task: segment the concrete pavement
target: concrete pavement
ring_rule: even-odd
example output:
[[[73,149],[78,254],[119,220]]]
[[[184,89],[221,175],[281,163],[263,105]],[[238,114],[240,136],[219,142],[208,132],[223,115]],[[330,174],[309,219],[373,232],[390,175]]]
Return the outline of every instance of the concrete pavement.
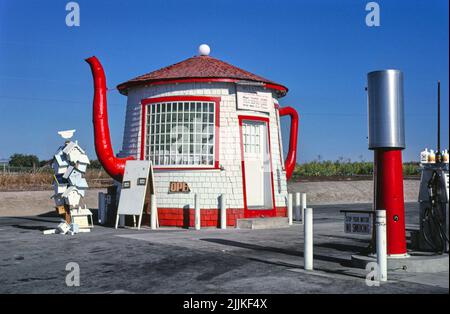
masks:
[[[303,271],[303,232],[300,223],[287,228],[263,230],[203,229],[199,231],[182,229],[138,230],[122,229],[116,230],[95,225],[93,232],[74,235],[43,235],[42,230],[54,227],[58,219],[54,217],[0,217],[0,293],[221,293],[423,293],[449,293],[448,272],[429,274],[412,274],[399,271],[389,273],[389,282],[377,287],[365,285],[366,270],[350,267],[350,256],[363,250],[368,246],[369,237],[364,235],[352,235],[343,233],[343,215],[338,212],[342,209],[369,209],[370,204],[314,206],[314,272]],[[80,287],[67,287],[65,283],[66,272],[65,267],[68,262],[77,262],[80,267]],[[415,203],[407,204],[407,224],[417,223],[418,209]]]

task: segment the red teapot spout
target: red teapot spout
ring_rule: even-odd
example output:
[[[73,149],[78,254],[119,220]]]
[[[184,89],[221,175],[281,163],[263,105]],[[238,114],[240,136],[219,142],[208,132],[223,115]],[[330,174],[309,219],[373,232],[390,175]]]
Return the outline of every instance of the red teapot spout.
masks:
[[[107,92],[105,74],[102,66],[98,59],[94,56],[85,60],[90,66],[92,73],[94,84],[93,113],[94,139],[96,153],[99,161],[107,173],[114,179],[121,182],[123,177],[126,161],[129,160],[134,159],[134,157],[118,158],[115,155],[112,148],[108,120],[107,105],[106,90]]]

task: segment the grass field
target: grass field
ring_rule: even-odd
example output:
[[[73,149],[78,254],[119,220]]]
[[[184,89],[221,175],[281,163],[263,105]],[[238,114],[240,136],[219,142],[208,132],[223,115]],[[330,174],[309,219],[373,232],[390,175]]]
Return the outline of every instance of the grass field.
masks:
[[[371,176],[373,173],[373,162],[362,162],[340,161],[314,161],[303,164],[297,164],[293,176],[294,179],[298,179],[304,177],[341,177],[364,176]],[[420,174],[419,169],[419,164],[410,162],[403,164],[403,174],[406,176],[417,176]]]
[[[0,173],[0,191],[35,190],[44,190],[52,188],[53,175],[51,171],[44,170],[42,171],[35,171]],[[100,188],[108,186],[112,184],[112,180],[103,169],[88,169],[86,173],[86,179],[90,188]]]

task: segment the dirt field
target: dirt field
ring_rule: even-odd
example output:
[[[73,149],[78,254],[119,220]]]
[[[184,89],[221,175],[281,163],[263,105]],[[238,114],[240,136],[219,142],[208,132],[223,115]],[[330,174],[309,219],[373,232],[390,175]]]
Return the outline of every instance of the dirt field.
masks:
[[[308,203],[314,205],[341,204],[368,203],[372,203],[373,186],[372,181],[326,181],[324,182],[293,182],[288,185],[288,191],[292,193],[299,192],[307,192]],[[45,190],[43,191],[32,191],[0,192],[0,216],[22,216],[39,215],[53,211],[54,202],[51,198],[53,190]],[[409,202],[413,202],[417,201],[419,182],[418,180],[405,180],[405,201]],[[97,194],[101,191],[105,191],[105,189],[89,189],[86,194],[86,203],[89,208],[98,208]]]
[[[38,215],[54,211],[54,201],[50,198],[53,194],[53,190],[45,190],[43,191],[32,191],[0,192],[0,216],[27,216]],[[98,208],[98,192],[106,192],[106,189],[89,189],[86,193],[85,201],[87,206],[90,208]]]
[[[288,192],[292,193],[299,192],[307,193],[307,202],[310,204],[322,205],[333,204],[371,203],[373,200],[373,181],[366,180],[362,181],[337,181],[315,182],[294,182],[288,184]],[[420,180],[404,180],[404,194],[405,202],[417,202]]]

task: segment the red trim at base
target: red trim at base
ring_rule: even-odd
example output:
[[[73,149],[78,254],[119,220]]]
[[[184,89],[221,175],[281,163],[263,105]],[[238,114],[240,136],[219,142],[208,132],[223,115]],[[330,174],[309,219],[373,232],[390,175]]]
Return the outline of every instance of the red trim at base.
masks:
[[[158,217],[160,226],[182,227],[186,228],[195,226],[194,217],[194,209],[190,208],[158,208]],[[201,209],[200,212],[201,227],[214,227],[216,228],[220,227],[220,210],[216,209]],[[236,226],[237,219],[244,219],[244,208],[227,208],[227,226]],[[287,217],[287,207],[280,207],[276,209],[276,217]]]

